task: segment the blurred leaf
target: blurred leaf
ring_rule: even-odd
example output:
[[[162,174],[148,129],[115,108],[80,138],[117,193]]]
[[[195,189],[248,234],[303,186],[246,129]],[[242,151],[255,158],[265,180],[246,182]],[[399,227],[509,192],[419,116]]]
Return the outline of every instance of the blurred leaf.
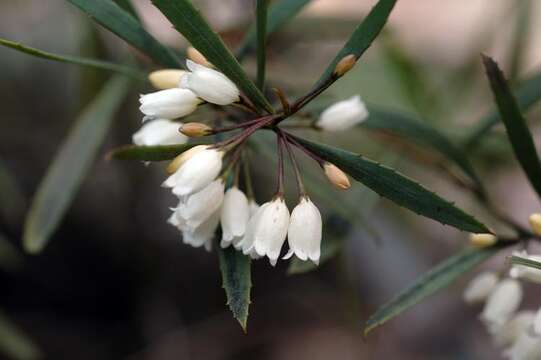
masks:
[[[268,36],[276,31],[299,13],[311,0],[280,0],[273,3],[269,10],[266,34]],[[239,60],[244,58],[248,52],[255,48],[256,44],[257,33],[256,26],[252,25],[247,32],[245,37],[242,42],[242,43],[237,52],[237,56]]]
[[[267,16],[268,0],[256,0],[256,10],[257,44],[257,85],[260,90],[263,91],[265,80],[266,52],[266,38]]]
[[[198,10],[197,11],[189,0],[151,0],[170,21],[181,34],[217,68],[236,84],[253,103],[257,107],[272,113],[273,111],[272,107],[254,84],[248,77],[235,57],[234,57],[218,35],[213,31]]]
[[[357,27],[344,46],[338,53],[332,62],[328,66],[314,87],[318,87],[326,81],[330,77],[339,61],[346,56],[351,54],[355,55],[358,60],[368,48],[378,35],[384,26],[397,0],[379,0],[359,26]]]
[[[166,47],[159,42],[142,27],[138,20],[111,0],[67,0],[87,14],[97,22],[124,40],[150,57],[155,61],[160,64],[167,67],[176,68],[182,67],[174,54]]]
[[[23,262],[23,258],[19,251],[9,242],[9,240],[0,233],[0,267],[7,271],[14,271],[19,270],[22,266]]]
[[[380,195],[419,214],[465,231],[476,233],[489,233],[488,228],[473,217],[419,184],[389,168],[351,152],[321,144],[314,143],[304,139],[296,138],[299,142],[320,157],[334,164],[354,178]]]
[[[131,0],[114,0],[122,9],[126,11],[135,18],[140,21],[140,19],[134,6]]]
[[[0,159],[0,200],[0,223],[4,222],[11,226],[18,225],[21,218],[25,211],[26,205],[26,200],[14,176]]]
[[[504,246],[493,246],[493,247],[481,249],[469,249],[450,257],[420,277],[410,286],[393,299],[378,309],[368,320],[365,325],[364,333],[367,334],[375,328],[380,326],[430,296],[442,289],[448,286],[456,279],[476,266],[497,253]]]
[[[494,60],[486,56],[483,56],[483,61],[487,75],[489,79],[493,94],[503,122],[516,157],[527,176],[532,186],[541,198],[541,163],[533,139],[526,122],[522,115],[519,107],[507,83],[503,74]]]
[[[431,126],[418,120],[399,113],[389,111],[379,107],[368,106],[370,117],[360,125],[363,127],[373,130],[387,131],[405,138],[417,144],[427,146],[432,150],[442,155],[455,164],[476,183],[479,189],[484,193],[483,186],[481,182],[466,155],[461,149],[457,147],[443,134]]]
[[[514,26],[515,26],[512,40],[509,52],[510,54],[510,65],[509,69],[510,78],[512,81],[516,80],[522,67],[528,42],[530,37],[531,23],[531,19],[533,11],[532,2],[531,0],[523,0],[516,3],[516,8],[517,12]]]
[[[510,262],[514,265],[520,265],[532,268],[541,270],[541,262],[518,256],[511,256],[510,258]]]
[[[183,152],[194,146],[201,144],[196,143],[191,143],[189,144],[171,145],[149,146],[126,145],[112,150],[105,156],[109,159],[136,160],[145,161],[160,161],[171,160]]]
[[[219,248],[218,251],[223,283],[223,287],[226,293],[227,303],[234,316],[238,321],[245,332],[247,328],[247,322],[250,302],[250,290],[252,285],[251,280],[251,262],[250,257],[245,255],[231,247],[224,249]]]
[[[0,312],[0,351],[7,355],[10,358],[16,360],[33,360],[42,358],[41,352],[38,348],[16,325],[11,322],[3,312]]]
[[[54,54],[26,46],[19,43],[10,41],[5,39],[0,39],[0,45],[2,45],[27,54],[46,59],[60,62],[93,67],[115,72],[121,73],[128,76],[139,79],[145,78],[145,76],[142,72],[135,68],[128,66],[92,59],[74,56]]]
[[[521,83],[515,90],[517,104],[520,110],[524,112],[541,100],[541,71]],[[500,122],[500,114],[496,109],[479,121],[468,134],[464,140],[464,145],[468,150],[472,150],[480,144],[483,138],[494,126]]]
[[[130,82],[126,79],[116,76],[109,81],[91,104],[87,106],[79,117],[56,155],[36,193],[26,220],[24,229],[23,242],[25,250],[31,253],[37,253],[41,251],[56,228],[67,210],[92,164],[112,122],[115,113],[119,108],[129,89]]]

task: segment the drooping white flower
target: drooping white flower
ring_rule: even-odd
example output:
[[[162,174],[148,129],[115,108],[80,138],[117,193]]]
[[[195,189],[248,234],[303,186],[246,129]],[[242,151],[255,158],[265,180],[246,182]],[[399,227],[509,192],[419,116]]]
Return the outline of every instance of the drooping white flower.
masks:
[[[312,260],[315,264],[319,264],[320,253],[320,249],[322,234],[322,219],[319,210],[307,196],[303,196],[298,204],[293,210],[291,214],[288,232],[288,240],[289,250],[283,259],[288,259],[294,254],[300,259],[304,261],[308,259]]]
[[[509,349],[505,350],[503,354],[507,359],[514,360],[539,360],[541,357],[541,338],[533,335],[528,331],[523,331],[518,337],[517,339]]]
[[[166,119],[158,119],[145,123],[132,137],[133,143],[137,145],[147,146],[162,145],[169,145],[184,144],[189,138],[179,132],[179,128],[182,124],[178,122],[174,122]]]
[[[280,254],[281,248],[286,238],[289,224],[289,211],[282,197],[278,197],[273,200],[262,205],[249,222],[245,237],[243,240],[243,252],[250,255],[255,249],[255,253],[260,256],[267,256],[274,267]]]
[[[332,105],[322,112],[316,124],[316,126],[326,131],[341,131],[346,130],[363,121],[366,120],[369,114],[364,103],[361,100],[360,95],[356,95],[348,99],[338,102]]]
[[[208,219],[192,231],[186,230],[182,231],[182,237],[183,243],[190,245],[194,247],[199,247],[204,246],[207,251],[210,251],[212,247],[212,241],[219,224],[220,215],[220,211],[218,210],[211,215]]]
[[[491,293],[488,298],[482,313],[481,318],[489,328],[489,331],[494,332],[505,324],[513,315],[518,308],[522,299],[523,292],[520,283],[514,279],[505,279],[498,284]]]
[[[187,66],[190,71],[181,78],[180,87],[186,89],[193,91],[198,96],[208,102],[219,105],[227,105],[239,101],[240,97],[240,92],[234,83],[228,78],[220,72],[198,64],[190,60],[187,60]]]
[[[248,222],[246,226],[245,233],[243,237],[239,239],[235,239],[233,242],[233,246],[238,250],[241,250],[245,248],[243,244],[247,243],[244,240],[249,232],[249,228],[251,229],[249,233],[253,233],[253,230],[255,222],[255,215],[258,211],[260,207],[255,200],[251,199],[248,202],[249,214],[249,218]],[[252,246],[251,252],[248,254],[253,258],[259,258],[259,257]],[[251,240],[254,237],[249,236]],[[254,243],[250,243],[251,246]],[[245,246],[248,248],[249,246]]]
[[[232,243],[238,243],[243,238],[250,215],[250,212],[248,200],[245,194],[235,186],[225,192],[221,216],[222,238],[221,243],[221,247],[224,248],[228,246]]]
[[[210,148],[208,146],[204,149],[200,149],[196,152],[190,158],[183,162],[181,166],[170,176],[164,181],[163,186],[173,188],[173,193],[178,196],[184,196],[189,195],[201,190],[212,182],[218,175],[221,169],[224,152],[220,150]]]
[[[494,272],[483,272],[474,277],[470,282],[463,293],[463,297],[464,301],[470,304],[479,303],[483,301],[487,298],[498,282],[499,278]]]
[[[224,197],[224,183],[222,179],[219,179],[212,182],[201,190],[191,195],[184,199],[181,199],[174,213],[177,218],[178,227],[185,231],[193,231],[206,221],[221,207]]]
[[[193,112],[202,101],[191,90],[176,88],[171,88],[144,95],[141,95],[139,100],[141,104],[140,108],[139,108],[142,113],[149,117],[168,119],[176,119],[187,115]]]
[[[515,342],[523,332],[528,331],[534,320],[535,312],[527,310],[523,310],[525,311],[520,311],[509,321],[505,325],[498,329],[493,334],[494,343],[499,346],[508,346]]]
[[[524,265],[520,265],[516,264],[518,265],[513,265],[509,273],[511,277],[519,279],[527,280],[536,283],[541,283],[541,270]],[[539,262],[541,262],[541,255],[530,255],[524,251],[520,252],[514,252],[513,255]]]

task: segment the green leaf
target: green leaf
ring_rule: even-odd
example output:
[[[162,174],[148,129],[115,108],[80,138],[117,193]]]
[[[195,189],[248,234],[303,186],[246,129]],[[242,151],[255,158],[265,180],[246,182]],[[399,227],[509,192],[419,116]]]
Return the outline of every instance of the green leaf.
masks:
[[[14,324],[13,324],[3,312],[0,312],[0,352],[1,352],[9,356],[9,358],[16,360],[35,360],[40,359],[43,357],[41,352],[37,346]]]
[[[84,66],[88,66],[101,69],[120,73],[138,79],[144,79],[145,77],[143,73],[137,69],[129,66],[121,65],[103,61],[81,57],[65,55],[60,55],[47,52],[4,39],[0,39],[0,45],[2,45],[27,54],[41,58],[65,63],[69,63]]]
[[[281,0],[273,3],[269,10],[266,34],[268,36],[276,31],[299,13],[311,0]],[[256,47],[257,35],[256,26],[252,25],[247,32],[245,37],[242,42],[242,43],[237,52],[237,56],[239,60],[244,58],[248,53],[250,51]]]
[[[450,285],[456,279],[495,254],[502,249],[502,246],[493,246],[493,247],[481,249],[469,249],[449,258],[421,276],[409,287],[396,296],[396,297],[378,309],[368,320],[365,325],[364,333],[367,334],[375,328],[380,326],[430,296],[442,289]]]
[[[226,293],[227,303],[235,319],[237,319],[244,331],[246,332],[248,315],[250,302],[251,278],[251,262],[249,257],[242,254],[242,252],[237,251],[232,247],[224,249],[219,248],[218,251],[223,283],[223,287]]]
[[[136,18],[122,8],[111,0],[67,0],[87,14],[97,22],[124,40],[150,57],[155,61],[163,66],[174,68],[182,67],[178,60],[171,50],[164,46],[145,30]]]
[[[134,6],[131,0],[114,0],[122,9],[126,11],[131,15],[138,20],[140,20],[140,19]]]
[[[538,102],[541,98],[541,71],[521,83],[516,89],[515,91],[517,103],[521,111],[525,112]],[[472,150],[480,144],[484,136],[496,125],[500,122],[500,115],[496,109],[479,121],[467,135],[463,142],[466,149]]]
[[[477,184],[478,188],[484,193],[482,184],[467,156],[461,149],[456,146],[443,134],[428,124],[402,114],[386,110],[379,107],[368,106],[370,117],[360,125],[363,127],[373,130],[387,131],[405,138],[417,144],[426,146],[432,150],[439,153],[454,163]]]
[[[126,78],[116,76],[110,80],[92,103],[87,106],[79,117],[56,155],[36,193],[26,220],[24,228],[23,243],[25,250],[31,253],[37,253],[41,251],[56,228],[67,210],[97,154],[111,124],[115,113],[120,106],[129,89],[130,83]]]
[[[514,265],[520,265],[532,268],[541,270],[541,262],[518,256],[511,256],[510,258],[510,262]]]
[[[516,157],[527,176],[532,186],[541,198],[541,164],[533,139],[526,122],[522,115],[519,107],[507,83],[503,74],[494,60],[486,56],[483,56],[483,61],[485,68],[495,99],[498,108]]]
[[[426,189],[421,185],[389,168],[351,152],[321,144],[314,143],[304,139],[295,138],[302,144],[321,158],[334,164],[360,182],[382,196],[419,214],[465,231],[476,233],[490,233],[487,227],[468,214],[456,207],[450,202],[441,198],[436,194]]]
[[[380,0],[372,9],[370,12],[362,22],[355,30],[346,43],[326,69],[315,86],[318,87],[326,81],[330,77],[339,61],[346,56],[352,54],[358,59],[359,59],[372,43],[378,35],[386,23],[389,16],[394,7],[396,0]]]
[[[260,109],[264,109],[272,114],[273,110],[271,106],[263,95],[248,77],[235,57],[234,57],[218,35],[213,31],[197,9],[195,9],[190,0],[151,0],[170,21],[181,34],[217,68],[237,85],[250,100]]]
[[[109,159],[134,160],[145,161],[160,161],[171,160],[180,154],[192,147],[200,144],[195,143],[191,144],[148,146],[126,145],[115,149],[109,152],[106,157]]]
[[[263,91],[265,79],[266,53],[266,38],[267,16],[268,0],[256,0],[256,13],[257,35],[257,85],[260,90]]]

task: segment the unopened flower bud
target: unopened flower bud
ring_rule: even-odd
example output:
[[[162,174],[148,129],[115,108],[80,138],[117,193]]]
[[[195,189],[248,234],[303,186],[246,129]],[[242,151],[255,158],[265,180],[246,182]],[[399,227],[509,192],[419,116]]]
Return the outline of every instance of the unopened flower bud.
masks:
[[[364,121],[369,117],[369,113],[364,103],[358,94],[348,99],[337,102],[325,109],[321,114],[315,125],[319,128],[325,131],[334,132],[347,130]]]
[[[355,64],[356,64],[357,60],[356,56],[352,54],[351,54],[342,58],[337,64],[335,68],[333,74],[339,77],[341,77],[342,76],[350,70],[352,69]]]
[[[487,233],[482,233],[484,234],[471,234],[470,237],[470,242],[474,247],[481,248],[488,247],[494,245],[497,241],[497,237],[491,234]]]
[[[529,221],[530,227],[531,227],[535,235],[540,236],[541,236],[541,213],[535,213],[531,215],[530,214]]]
[[[189,137],[199,137],[208,135],[212,133],[212,128],[209,126],[205,124],[196,122],[192,122],[184,124],[179,129],[181,133]]]
[[[208,67],[212,67],[212,65],[206,58],[202,53],[195,48],[190,46],[187,50],[186,54],[189,59],[198,64]]]
[[[171,69],[164,69],[151,72],[148,76],[148,79],[154,88],[161,90],[169,89],[178,87],[180,82],[181,77],[187,72],[185,70]]]
[[[336,166],[332,163],[326,162],[323,166],[325,174],[330,182],[338,188],[342,190],[346,190],[350,188],[351,184],[346,174]]]
[[[184,163],[191,158],[196,154],[201,151],[207,149],[208,145],[197,145],[185,151],[173,159],[166,169],[167,173],[172,174],[177,171],[180,167]]]
[[[470,282],[463,293],[463,297],[464,301],[470,304],[479,303],[485,301],[499,281],[497,274],[493,272],[483,272],[474,277]]]

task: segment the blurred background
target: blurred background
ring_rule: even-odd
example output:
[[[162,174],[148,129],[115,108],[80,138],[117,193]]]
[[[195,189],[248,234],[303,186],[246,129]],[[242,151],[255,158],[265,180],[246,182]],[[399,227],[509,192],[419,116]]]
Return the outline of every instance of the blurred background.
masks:
[[[175,201],[160,185],[164,177],[164,165],[104,160],[108,150],[129,142],[141,123],[136,94],[152,91],[146,84],[134,89],[117,116],[99,156],[67,214],[45,250],[40,255],[24,255],[20,239],[27,206],[74,119],[110,75],[105,72],[38,59],[0,47],[0,186],[10,191],[0,191],[0,236],[6,240],[0,254],[0,356],[7,359],[62,359],[282,359],[497,359],[501,355],[477,319],[480,309],[466,306],[460,298],[466,278],[363,338],[363,324],[372,312],[428,269],[465,246],[466,234],[420,217],[379,198],[358,184],[345,195],[332,189],[310,161],[302,164],[315,180],[311,191],[331,194],[331,202],[321,200],[328,237],[341,238],[338,255],[311,272],[289,276],[285,260],[272,269],[266,261],[256,261],[252,268],[252,302],[246,335],[228,311],[216,254],[182,245],[177,231],[165,222]],[[514,84],[541,69],[541,44],[534,36],[541,28],[541,3],[523,0],[399,0],[383,33],[352,72],[326,92],[321,102],[330,102],[360,93],[365,100],[421,118],[457,140],[494,106],[478,55],[483,52],[495,57]],[[375,1],[361,0],[315,0],[269,41],[268,78],[292,97],[307,91]],[[89,56],[118,61],[129,48],[125,43],[97,26],[66,1],[0,0],[0,37],[57,53]],[[464,208],[489,225],[497,224],[459,187],[432,165],[438,161],[393,139],[360,128],[343,135],[315,135],[318,140],[359,152],[396,168]],[[521,223],[540,206],[499,130],[471,156],[497,203]],[[217,31],[234,48],[253,17],[253,2],[249,0],[194,0]],[[148,0],[134,0],[145,25],[160,40],[181,50],[187,44]],[[260,202],[267,198],[275,187],[274,173],[264,161],[255,169]],[[539,106],[526,114],[534,125],[539,118]],[[528,289],[528,304],[535,307],[536,287]],[[502,266],[504,256],[491,260],[485,267]],[[254,73],[254,56],[246,58],[246,68]]]

